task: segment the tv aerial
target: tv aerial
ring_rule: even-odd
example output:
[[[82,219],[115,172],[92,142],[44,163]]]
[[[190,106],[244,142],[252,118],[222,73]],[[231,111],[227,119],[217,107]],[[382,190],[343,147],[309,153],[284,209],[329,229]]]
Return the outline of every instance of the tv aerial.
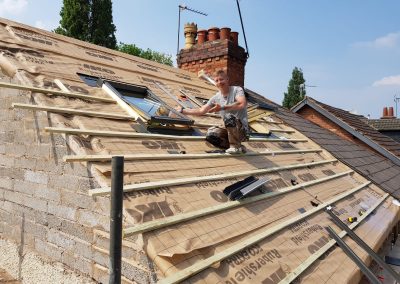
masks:
[[[179,8],[178,21],[178,34],[177,51],[177,56],[179,53],[179,48],[180,30],[180,25],[181,11],[187,10],[188,11],[199,14],[204,16],[208,16],[209,15],[205,13],[188,7],[185,5],[181,5],[181,4],[177,7]]]

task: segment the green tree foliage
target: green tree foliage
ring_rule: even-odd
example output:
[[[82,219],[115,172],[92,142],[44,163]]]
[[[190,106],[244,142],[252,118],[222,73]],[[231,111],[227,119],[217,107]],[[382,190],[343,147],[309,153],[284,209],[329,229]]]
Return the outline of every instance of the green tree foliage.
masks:
[[[120,43],[117,48],[119,51],[136,56],[146,59],[150,60],[170,66],[173,66],[172,56],[167,54],[162,53],[149,49],[145,50],[136,46],[135,44],[130,44]]]
[[[90,42],[99,45],[112,49],[116,49],[117,45],[115,34],[116,28],[113,23],[112,8],[112,0],[91,0],[91,14],[89,31],[90,35]]]
[[[157,62],[170,66],[173,66],[172,56],[149,49],[145,50],[136,46],[135,44],[128,44],[120,43],[118,46],[115,35],[116,28],[113,23],[112,8],[112,0],[63,0],[63,6],[60,13],[61,17],[60,26],[54,30],[54,32],[81,40],[89,42],[109,48]]]
[[[63,6],[60,13],[61,18],[60,22],[60,26],[54,30],[56,33],[68,36],[85,41],[89,41],[89,26],[90,4],[90,0],[63,0]]]
[[[292,72],[292,77],[289,82],[287,94],[285,91],[284,96],[284,98],[282,104],[285,107],[289,109],[291,108],[299,102],[303,100],[306,94],[305,85],[305,79],[304,79],[302,70],[299,68],[295,67]]]
[[[116,41],[115,34],[116,28],[113,23],[112,10],[112,0],[63,0],[63,6],[60,13],[61,18],[59,27],[53,31],[57,33],[103,46],[115,49],[116,47]]]

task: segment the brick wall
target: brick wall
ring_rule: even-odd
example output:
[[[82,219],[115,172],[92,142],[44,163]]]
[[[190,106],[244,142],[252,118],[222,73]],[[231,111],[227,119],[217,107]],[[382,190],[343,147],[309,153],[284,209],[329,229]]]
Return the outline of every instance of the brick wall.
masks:
[[[230,79],[231,86],[232,85],[244,86],[245,66],[247,59],[245,51],[243,48],[234,44],[228,40],[214,40],[216,41],[206,42],[200,45],[195,45],[189,49],[182,49],[179,54],[177,60],[179,68],[196,73],[203,69],[208,74],[212,75],[217,70],[222,69],[226,71]]]
[[[345,130],[316,111],[312,108],[306,105],[297,112],[297,113],[305,118],[310,121],[311,121],[319,126],[332,132],[344,139],[350,141],[351,141],[361,146],[369,149],[376,153],[380,154],[379,153],[369,146]]]
[[[63,162],[63,156],[72,152],[62,135],[55,135],[44,132],[43,128],[50,125],[50,118],[46,112],[36,112],[11,108],[12,102],[31,103],[30,95],[19,91],[0,88],[0,237],[24,245],[24,249],[32,250],[48,261],[61,263],[79,274],[83,274],[103,283],[108,282],[108,240],[110,203],[108,197],[91,197],[87,194],[88,190],[99,186],[87,167],[77,163],[72,164]],[[153,282],[154,274],[148,260],[140,248],[136,248],[126,240],[122,251],[124,256],[122,274],[130,279],[135,278],[136,283],[146,283]],[[99,237],[99,232],[106,232],[105,236]]]

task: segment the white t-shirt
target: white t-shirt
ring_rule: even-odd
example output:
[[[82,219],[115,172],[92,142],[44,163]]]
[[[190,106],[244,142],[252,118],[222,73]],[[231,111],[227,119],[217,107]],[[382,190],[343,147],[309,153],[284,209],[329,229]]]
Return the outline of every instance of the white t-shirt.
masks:
[[[229,93],[227,97],[225,98],[220,91],[215,95],[208,101],[207,105],[213,106],[215,104],[219,104],[222,106],[228,105],[232,104],[237,101],[237,98],[241,96],[245,96],[244,92],[242,88],[238,86],[230,86]],[[225,113],[231,113],[241,121],[243,126],[248,130],[248,125],[247,106],[247,102],[245,107],[243,109],[237,110],[222,110],[219,112],[222,118],[224,117]]]

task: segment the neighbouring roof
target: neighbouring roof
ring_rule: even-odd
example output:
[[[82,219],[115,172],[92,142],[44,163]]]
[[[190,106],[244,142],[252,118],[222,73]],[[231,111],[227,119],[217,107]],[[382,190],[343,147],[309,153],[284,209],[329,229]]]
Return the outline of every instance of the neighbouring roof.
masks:
[[[190,283],[275,283],[281,280],[291,281],[302,271],[300,281],[304,283],[357,282],[361,276],[359,269],[331,241],[324,227],[331,226],[338,230],[323,209],[331,204],[337,212],[346,212],[346,216],[357,216],[360,210],[368,210],[360,219],[369,218],[350,225],[373,249],[378,249],[391,230],[399,209],[385,191],[398,196],[394,183],[398,167],[390,167],[387,181],[381,171],[366,176],[367,166],[374,162],[386,166],[387,160],[337,137],[292,113],[285,111],[265,99],[266,105],[254,104],[248,108],[250,125],[254,132],[271,133],[275,136],[254,138],[245,143],[249,154],[238,156],[205,153],[215,149],[205,142],[203,134],[209,125],[220,124],[220,119],[213,116],[191,117],[200,136],[185,136],[148,133],[146,120],[116,99],[108,102],[98,100],[112,98],[105,87],[87,86],[77,74],[77,72],[145,87],[170,107],[176,106],[176,97],[183,91],[194,96],[209,98],[217,91],[214,87],[199,79],[194,74],[9,21],[0,18],[0,49],[4,54],[0,61],[3,72],[13,76],[20,84],[46,88],[58,91],[86,93],[90,98],[71,98],[65,93],[59,95],[33,91],[28,94],[32,105],[13,104],[14,108],[48,111],[51,125],[42,127],[39,132],[64,133],[72,152],[63,159],[72,162],[89,163],[88,169],[102,188],[87,188],[87,194],[107,196],[110,192],[111,174],[111,156],[125,155],[124,178],[124,230],[127,242],[133,243],[154,262],[159,280],[165,283],[180,282],[186,279]],[[241,201],[231,201],[221,192],[228,186],[250,175],[270,179],[261,191]],[[250,101],[257,102],[258,95],[249,90]],[[336,159],[331,153],[338,157],[351,151],[352,157]],[[369,258],[364,251],[357,254],[366,262]],[[346,164],[348,160],[351,167],[362,174],[354,173]],[[380,182],[371,183],[364,176]],[[357,159],[364,164],[355,166]]]
[[[339,126],[381,154],[390,159],[396,164],[400,166],[400,144],[389,137],[382,134],[366,122],[367,118],[360,115],[353,114],[347,111],[324,104],[310,97],[307,97],[292,108],[292,112],[298,112],[305,106],[309,106]]]
[[[371,119],[367,120],[367,123],[376,129],[380,131],[400,131],[400,119],[396,118],[392,119],[388,119],[384,118],[386,119]]]
[[[390,160],[353,142],[349,141],[338,136],[330,131],[323,128],[297,114],[276,105],[276,109],[277,116],[290,126],[298,130],[327,150],[331,153],[338,159],[347,165],[387,191],[397,198],[400,198],[400,166],[396,165]],[[253,92],[253,97],[258,101],[265,101],[271,104],[274,103]]]

